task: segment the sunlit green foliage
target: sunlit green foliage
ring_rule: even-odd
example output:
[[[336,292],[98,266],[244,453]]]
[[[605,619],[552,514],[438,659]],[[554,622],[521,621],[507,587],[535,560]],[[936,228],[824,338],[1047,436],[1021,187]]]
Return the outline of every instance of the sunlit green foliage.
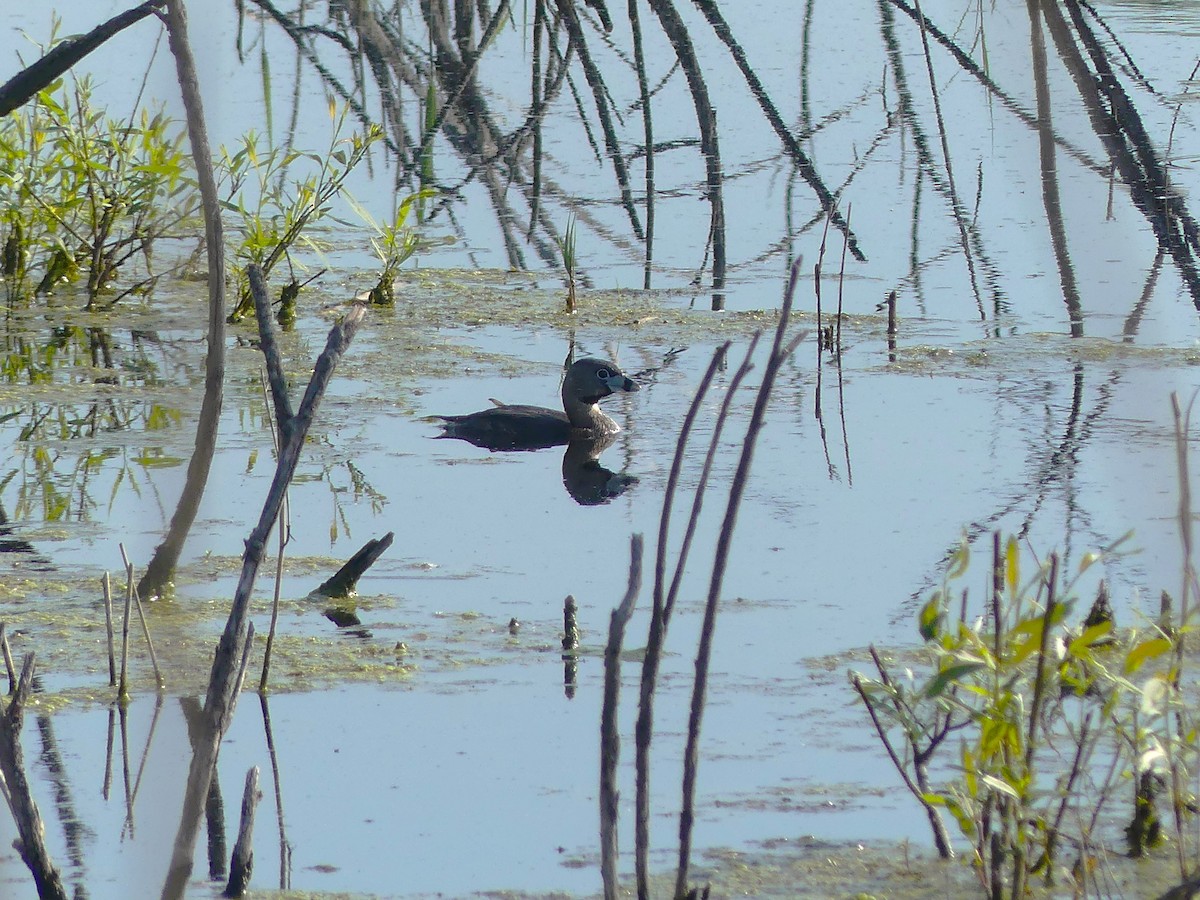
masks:
[[[93,106],[91,81],[87,77],[53,83],[22,109],[0,120],[0,270],[10,301],[53,291],[58,284],[85,276],[89,307],[111,292],[115,279],[135,262],[141,265],[122,291],[106,298],[110,304],[130,292],[150,289],[158,276],[153,265],[155,242],[194,235],[192,223],[199,204],[190,158],[183,144],[183,130],[163,113],[144,111],[129,121],[115,120]]]
[[[569,218],[561,241],[559,245],[567,281],[566,311],[574,314],[576,306],[576,273],[577,265],[576,234],[576,220],[573,214]]]
[[[278,262],[286,260],[293,271],[291,282],[299,286],[293,269],[300,265],[292,256],[294,248],[304,248],[320,257],[326,248],[311,232],[312,225],[331,214],[333,199],[344,191],[344,181],[383,134],[377,126],[364,133],[341,137],[346,123],[346,109],[335,115],[331,145],[324,154],[261,147],[257,134],[245,135],[240,148],[231,154],[223,149],[223,208],[232,215],[232,226],[238,236],[232,250],[239,298],[229,320],[237,321],[254,310],[245,274],[248,264],[257,263],[268,277]],[[297,176],[295,170],[306,165],[311,171]]]
[[[375,232],[371,239],[371,248],[382,264],[378,281],[368,294],[372,303],[390,305],[394,303],[394,282],[401,266],[426,245],[419,232],[408,224],[409,216],[427,200],[437,195],[433,190],[422,190],[402,200],[391,223],[379,223],[370,214],[368,210],[348,195],[346,199],[359,215]]]
[[[1095,562],[1116,551],[1118,544],[1085,557],[1073,577],[1060,572],[1056,555],[1039,563],[1023,582],[1020,546],[1012,537],[996,553],[985,611],[972,621],[968,616],[968,590],[954,586],[970,569],[966,542],[950,558],[945,581],[919,612],[918,630],[925,642],[925,664],[897,678],[876,654],[877,678],[852,673],[850,678],[869,708],[880,737],[916,798],[924,805],[939,839],[939,809],[949,812],[968,844],[984,890],[991,898],[1020,897],[1033,879],[1087,878],[1113,836],[1113,818],[1124,823],[1129,852],[1144,853],[1161,835],[1156,799],[1169,804],[1163,773],[1195,771],[1194,716],[1180,694],[1180,674],[1169,655],[1183,629],[1163,621],[1145,623],[1141,628],[1118,633],[1110,617],[1095,611],[1108,605],[1104,586],[1091,613],[1081,625],[1076,590],[1080,575]],[[953,776],[937,787],[931,771],[935,758],[942,760],[938,773]],[[1186,797],[1171,812],[1186,815]]]

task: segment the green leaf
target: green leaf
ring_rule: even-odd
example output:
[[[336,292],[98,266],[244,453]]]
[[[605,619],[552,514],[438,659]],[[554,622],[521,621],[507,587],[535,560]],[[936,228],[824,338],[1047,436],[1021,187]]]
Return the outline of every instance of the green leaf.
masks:
[[[1071,655],[1081,655],[1098,641],[1112,633],[1114,624],[1110,621],[1105,621],[1089,627],[1078,637],[1070,642],[1068,650]]]
[[[1010,597],[1015,597],[1018,589],[1020,576],[1020,559],[1019,544],[1014,536],[1010,536],[1006,544],[1005,553],[1005,583]]]
[[[1040,648],[1041,644],[1040,634],[1041,630],[1041,620],[1036,620],[1038,627],[1038,635],[1023,635],[1018,641],[1010,634],[1010,646],[1016,647],[1009,660],[1009,665],[1018,666]]]
[[[964,539],[953,552],[950,559],[947,571],[947,579],[955,579],[960,577],[968,570],[970,559],[970,550],[969,543]]]
[[[936,592],[930,600],[924,605],[919,614],[919,632],[922,638],[927,642],[936,638],[941,630],[941,623],[943,618],[941,596],[940,592]]]
[[[949,666],[931,679],[922,690],[922,695],[929,698],[933,698],[941,695],[947,687],[960,681],[966,676],[980,669],[986,668],[982,662],[972,662]]]
[[[1125,661],[1124,671],[1127,675],[1135,672],[1148,660],[1164,654],[1172,649],[1172,641],[1164,637],[1158,637],[1134,646],[1128,654]]]

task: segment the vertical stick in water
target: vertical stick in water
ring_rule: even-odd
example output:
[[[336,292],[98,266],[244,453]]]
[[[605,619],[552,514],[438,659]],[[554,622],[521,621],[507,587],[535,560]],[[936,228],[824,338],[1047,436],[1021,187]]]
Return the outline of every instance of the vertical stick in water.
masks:
[[[618,897],[617,866],[618,852],[617,829],[619,792],[616,786],[620,741],[617,728],[617,711],[620,687],[620,656],[624,632],[640,588],[643,541],[641,534],[631,536],[631,555],[627,591],[619,606],[611,614],[609,636],[605,651],[605,671],[604,694],[601,721],[600,818],[601,867],[605,900],[614,900]]]

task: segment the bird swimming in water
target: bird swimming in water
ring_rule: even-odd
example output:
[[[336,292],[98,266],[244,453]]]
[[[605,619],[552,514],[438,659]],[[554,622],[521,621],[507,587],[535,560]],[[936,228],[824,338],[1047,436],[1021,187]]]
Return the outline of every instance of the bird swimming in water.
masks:
[[[493,400],[495,407],[464,415],[437,416],[443,423],[443,432],[436,437],[462,439],[479,447],[495,451],[533,450],[562,445],[581,440],[593,441],[614,435],[620,431],[620,426],[600,410],[598,401],[616,392],[633,392],[639,390],[638,384],[628,377],[614,363],[594,358],[584,358],[568,367],[561,389],[563,411],[536,406],[503,404]]]

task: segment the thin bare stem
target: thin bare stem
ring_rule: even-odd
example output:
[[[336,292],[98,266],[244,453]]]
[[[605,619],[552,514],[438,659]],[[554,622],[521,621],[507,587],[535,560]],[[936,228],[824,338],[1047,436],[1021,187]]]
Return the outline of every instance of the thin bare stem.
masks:
[[[635,867],[639,897],[645,900],[649,897],[649,753],[653,730],[653,700],[662,649],[684,563],[687,557],[698,517],[716,438],[710,443],[709,460],[696,491],[695,498],[670,590],[664,598],[666,557],[670,521],[686,446],[702,403],[720,366],[728,351],[729,341],[715,351],[682,424],[664,495],[656,554],[651,619],[640,684],[639,713],[635,730],[636,779],[635,824]],[[717,435],[725,417],[718,415]],[[737,389],[735,385],[727,393],[727,397]]]
[[[144,637],[146,641],[158,690],[163,692],[165,685],[158,663],[143,606],[134,579],[134,567],[128,556],[123,543],[120,543],[119,548],[126,571],[128,583],[132,586],[133,598],[138,614]]]
[[[9,683],[9,692],[11,696],[16,693],[18,686],[18,681],[11,649],[7,635],[6,623],[0,623],[0,652],[2,652]]]
[[[285,549],[290,537],[290,515],[289,492],[285,492],[280,512],[280,517],[277,532],[278,546],[271,614],[263,655],[263,662],[259,685],[259,692],[265,692],[268,688],[273,646],[278,620]],[[274,417],[268,414],[267,418],[275,450],[277,455],[279,451],[279,436]],[[260,368],[260,386],[263,393],[264,403],[269,405],[268,390],[265,376]]]
[[[121,656],[118,691],[118,702],[123,708],[129,704],[130,698],[128,690],[127,667],[129,644],[129,633],[132,610],[134,587],[132,580],[132,567],[126,567],[126,579],[125,601],[122,624]]]
[[[608,640],[604,656],[605,673],[604,682],[604,695],[601,718],[600,821],[601,868],[605,900],[616,900],[620,893],[617,867],[619,851],[617,829],[619,792],[617,788],[617,771],[620,753],[620,742],[617,719],[620,689],[620,657],[625,630],[640,588],[642,573],[643,538],[639,533],[631,536],[631,555],[626,592],[620,604],[611,614]]]
[[[861,677],[856,674],[851,677],[852,684],[862,700],[878,736],[893,764],[905,785],[925,810],[933,831],[936,848],[941,858],[948,859],[954,856],[948,834],[936,808],[926,798],[926,793],[913,780],[892,743],[862,683]]]
[[[741,500],[748,481],[757,439],[765,417],[766,409],[779,369],[804,336],[800,334],[785,345],[784,340],[800,269],[799,260],[792,267],[771,349],[731,485],[728,503],[716,546],[700,641],[695,662],[696,677],[693,690],[687,742],[684,758],[683,793],[680,816],[679,862],[676,879],[676,898],[686,897],[687,890],[698,761],[699,738],[706,696],[709,661],[711,657],[717,610]]]
[[[105,617],[108,661],[110,677],[110,686],[117,686],[117,677],[115,661],[114,637],[110,575],[107,571],[103,574],[102,583]]]
[[[182,0],[168,0],[166,20],[170,47],[175,60],[204,215],[209,295],[207,348],[205,359],[205,391],[197,424],[195,450],[189,459],[184,488],[167,535],[150,559],[138,589],[140,595],[151,597],[161,593],[168,584],[200,505],[216,449],[222,407],[225,366],[225,309],[226,272],[221,210],[194,61],[187,37],[186,11]]]

